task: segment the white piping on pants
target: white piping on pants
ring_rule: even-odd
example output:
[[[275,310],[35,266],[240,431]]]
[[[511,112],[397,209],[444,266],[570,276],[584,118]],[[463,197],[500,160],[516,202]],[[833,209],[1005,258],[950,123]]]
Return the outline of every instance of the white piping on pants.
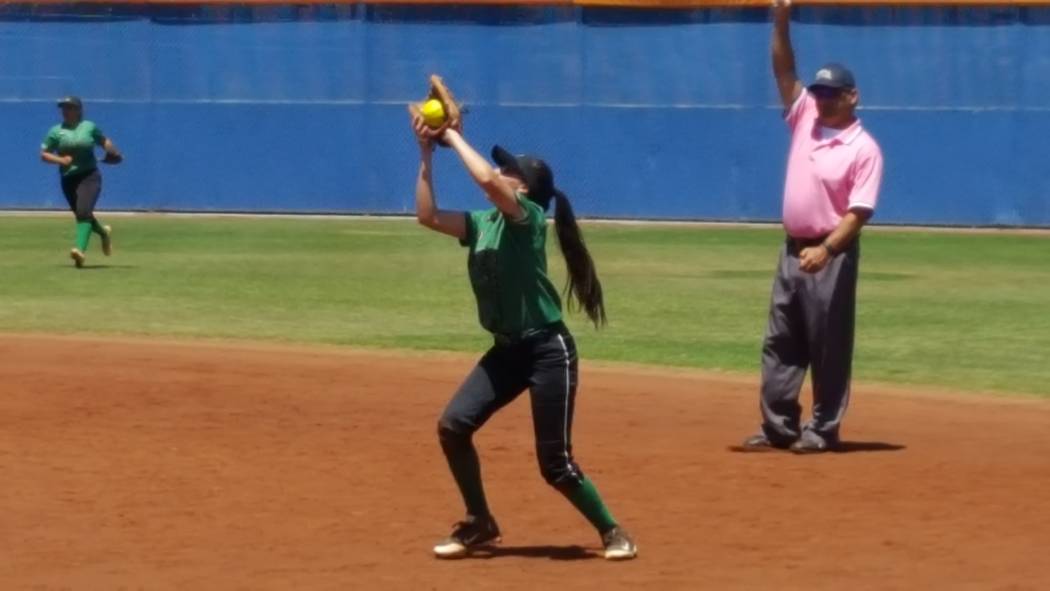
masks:
[[[562,346],[565,357],[566,366],[565,381],[565,403],[563,433],[563,441],[564,445],[563,452],[569,473],[574,477],[578,478],[571,461],[568,449],[569,443],[569,438],[568,434],[569,428],[570,400],[572,388],[571,383],[571,358],[565,341],[562,335],[558,333],[557,337]]]

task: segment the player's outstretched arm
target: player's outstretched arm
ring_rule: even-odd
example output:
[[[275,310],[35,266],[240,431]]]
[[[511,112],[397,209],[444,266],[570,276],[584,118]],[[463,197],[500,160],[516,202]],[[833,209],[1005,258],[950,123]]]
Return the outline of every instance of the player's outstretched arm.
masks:
[[[797,75],[795,59],[790,37],[790,22],[791,0],[773,0],[773,19],[774,23],[772,41],[772,66],[778,89],[783,105],[786,109],[791,107],[798,98],[803,90],[802,84]]]
[[[464,212],[450,211],[445,211],[438,208],[434,193],[432,177],[433,133],[419,116],[414,116],[412,122],[413,127],[420,149],[420,167],[417,177],[415,194],[416,210],[416,216],[419,223],[432,230],[463,240],[467,235],[466,218]]]
[[[471,146],[457,129],[447,129],[442,137],[458,154],[472,177],[485,193],[488,199],[503,213],[511,219],[516,220],[520,219],[525,215],[512,187],[508,184],[497,174],[492,165]]]

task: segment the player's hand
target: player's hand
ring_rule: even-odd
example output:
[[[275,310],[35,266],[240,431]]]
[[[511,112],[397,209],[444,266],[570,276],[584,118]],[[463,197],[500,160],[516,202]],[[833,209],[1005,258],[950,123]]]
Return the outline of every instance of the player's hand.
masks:
[[[772,0],[772,5],[774,9],[786,9],[791,8],[792,0]]]
[[[831,260],[830,253],[822,246],[804,248],[800,253],[800,268],[803,272],[810,273],[816,273],[824,269]]]
[[[68,155],[60,157],[59,161],[61,165],[67,167],[72,165],[73,161],[73,157]]]
[[[446,125],[436,129],[427,126],[421,114],[412,116],[412,126],[418,142],[421,148],[427,150],[432,149],[435,139],[440,138],[449,127]]]
[[[421,149],[428,151],[432,149],[432,139],[429,134],[427,127],[421,116],[416,115],[411,118],[411,125],[417,141]]]

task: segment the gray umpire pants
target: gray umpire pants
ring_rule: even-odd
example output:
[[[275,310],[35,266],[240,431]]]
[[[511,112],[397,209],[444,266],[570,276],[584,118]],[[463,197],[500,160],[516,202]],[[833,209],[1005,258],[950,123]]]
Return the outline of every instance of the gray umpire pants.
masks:
[[[799,253],[803,246],[789,237],[781,250],[776,278],[773,285],[768,323],[763,344],[762,361],[761,409],[763,417],[763,433],[776,445],[788,446],[802,435],[803,430],[810,431],[832,444],[838,441],[840,425],[849,403],[851,370],[854,339],[856,290],[859,258],[859,238],[843,251],[835,255],[825,268],[817,273],[807,273],[799,269]],[[800,390],[808,368],[812,370],[813,418],[803,428],[801,421]]]

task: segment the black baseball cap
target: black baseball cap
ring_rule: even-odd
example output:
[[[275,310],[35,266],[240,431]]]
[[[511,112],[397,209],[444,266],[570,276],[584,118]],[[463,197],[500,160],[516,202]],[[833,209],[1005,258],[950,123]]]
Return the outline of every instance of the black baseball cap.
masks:
[[[816,72],[813,82],[807,87],[812,90],[817,87],[830,88],[839,90],[843,89],[856,88],[855,80],[852,72],[843,65],[835,63],[830,63],[825,65]]]
[[[82,108],[83,106],[82,100],[79,97],[70,95],[71,96],[66,96],[60,99],[57,104],[60,107],[72,106],[78,108]]]
[[[542,160],[534,156],[526,155],[515,156],[503,147],[497,145],[492,148],[491,154],[493,159],[499,167],[509,173],[521,178],[529,190],[528,194],[529,198],[546,209],[555,191],[552,172],[547,164]]]

